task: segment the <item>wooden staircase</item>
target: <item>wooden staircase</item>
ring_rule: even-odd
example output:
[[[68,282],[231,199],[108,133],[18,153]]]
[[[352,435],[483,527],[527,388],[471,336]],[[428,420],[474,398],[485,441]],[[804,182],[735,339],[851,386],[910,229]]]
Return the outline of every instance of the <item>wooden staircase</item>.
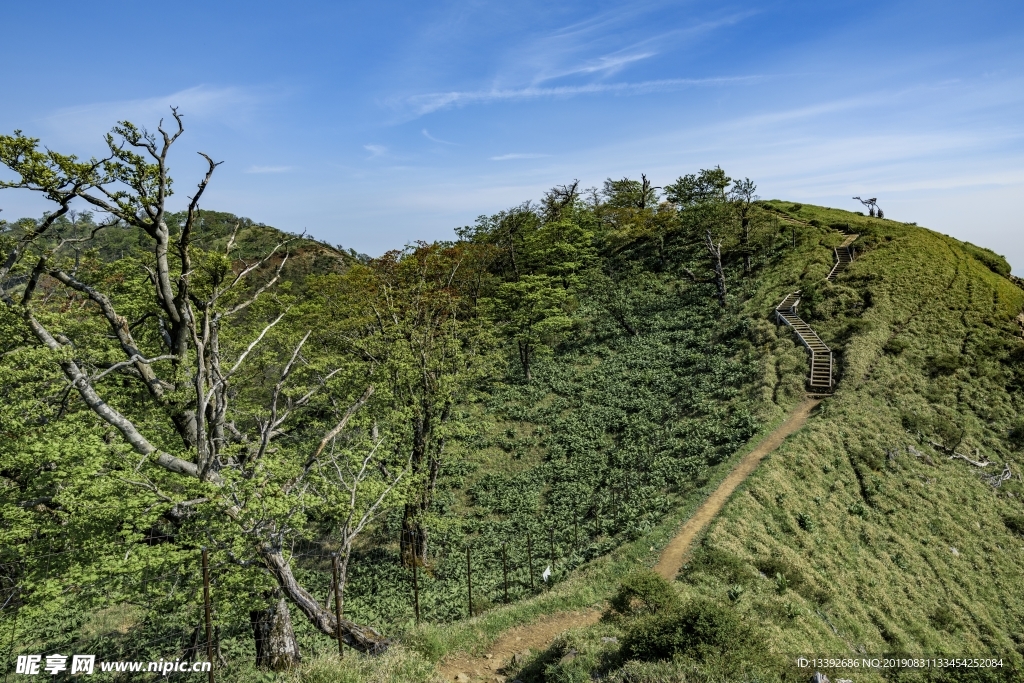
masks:
[[[786,296],[775,309],[777,323],[788,325],[811,354],[810,374],[808,386],[811,391],[822,392],[831,392],[834,385],[832,351],[805,321],[800,318],[797,313],[801,293],[799,290]],[[859,235],[853,234],[847,236],[841,245],[835,249],[836,263],[825,279],[833,282],[854,260],[854,251],[852,245]]]
[[[834,281],[838,276],[842,272],[853,262],[855,256],[852,244],[859,236],[858,234],[847,235],[843,243],[834,250],[837,261],[832,269],[826,278],[827,281]]]

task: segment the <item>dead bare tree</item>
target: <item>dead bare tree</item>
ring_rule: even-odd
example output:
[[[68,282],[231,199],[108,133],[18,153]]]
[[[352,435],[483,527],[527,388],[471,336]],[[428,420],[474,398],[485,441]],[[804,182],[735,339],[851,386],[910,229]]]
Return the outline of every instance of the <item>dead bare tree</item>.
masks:
[[[280,490],[260,490],[260,470],[285,422],[312,399],[333,372],[296,399],[285,395],[309,333],[296,345],[275,386],[265,418],[248,433],[241,432],[233,419],[231,401],[242,366],[286,314],[281,310],[245,343],[224,345],[223,332],[279,281],[288,256],[286,239],[261,258],[238,269],[205,269],[194,261],[193,238],[202,197],[219,163],[202,153],[207,168],[187,206],[184,222],[175,236],[168,225],[166,202],[172,191],[167,162],[169,151],[185,130],[181,115],[172,107],[173,125],[165,129],[162,120],[155,135],[128,122],[119,123],[106,138],[109,155],[85,162],[38,147],[38,140],[22,135],[0,136],[0,160],[17,178],[0,186],[37,192],[56,204],[56,209],[10,247],[0,263],[0,282],[6,282],[11,271],[28,257],[30,269],[19,299],[9,289],[0,289],[0,302],[21,317],[39,344],[53,351],[65,379],[98,418],[115,429],[142,459],[138,467],[154,467],[182,480],[198,481],[207,492],[203,498],[236,527],[286,596],[321,633],[341,638],[354,649],[369,653],[382,652],[391,642],[372,628],[337,618],[300,585],[282,548],[290,530],[286,519],[262,512],[259,498],[278,495]],[[53,228],[77,200],[84,201],[110,219],[97,228],[117,224],[139,230],[149,238],[154,260],[147,276],[157,306],[156,322],[163,348],[143,352],[131,324],[118,310],[112,298],[61,266],[62,241],[52,247]],[[119,345],[123,360],[105,369],[104,373],[117,372],[138,381],[167,418],[190,460],[159,449],[160,439],[105,399],[95,377],[88,374],[71,339],[42,322],[38,288],[45,278],[92,302]],[[310,457],[302,477],[330,462],[323,445],[333,441],[373,392],[368,387]],[[254,287],[247,282],[255,272],[272,271],[264,283]],[[364,516],[349,531],[348,544],[369,519]],[[198,501],[177,501],[161,494],[175,509]],[[393,490],[397,480],[382,492],[376,506]],[[230,261],[234,235],[224,251]],[[201,272],[205,279],[203,287],[195,286]],[[357,489],[361,480],[357,477],[348,484]],[[284,622],[275,622],[271,628],[286,628]],[[130,482],[154,490],[153,484]],[[236,482],[247,483],[244,495]],[[288,610],[275,610],[283,620]]]
[[[720,307],[725,308],[727,292],[726,287],[726,279],[722,261],[722,244],[721,240],[715,244],[710,229],[705,232],[705,242],[711,261],[712,267],[714,271]]]
[[[712,283],[716,284],[718,299],[721,308],[726,308],[727,289],[724,269],[722,263],[722,242],[715,243],[709,228],[705,233],[705,246],[709,254],[711,267],[714,273],[713,278],[699,278],[689,268],[682,267],[684,274],[692,281],[696,283]]]
[[[858,196],[852,197],[860,202],[865,206],[869,207],[869,216],[873,217],[884,218],[884,213],[877,204],[877,198],[863,199]]]
[[[542,199],[541,204],[542,211],[545,221],[555,221],[559,219],[563,211],[568,207],[572,206],[576,202],[580,195],[578,179],[574,179],[572,183],[556,186],[547,192]]]

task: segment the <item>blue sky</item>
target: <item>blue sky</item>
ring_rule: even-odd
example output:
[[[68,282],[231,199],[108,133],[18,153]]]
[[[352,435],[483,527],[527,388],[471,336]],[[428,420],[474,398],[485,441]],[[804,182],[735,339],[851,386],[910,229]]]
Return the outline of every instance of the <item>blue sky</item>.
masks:
[[[204,204],[375,255],[417,239],[450,238],[456,225],[541,195],[546,188],[578,178],[586,186],[645,172],[658,186],[699,168],[720,165],[731,175],[754,178],[761,196],[858,209],[852,195],[877,196],[888,217],[919,223],[1005,253],[1018,273],[1024,271],[1024,233],[1019,206],[1024,190],[1024,3],[1014,2],[816,2],[344,2],[4,3],[0,15],[3,24],[0,130],[22,129],[56,149],[86,156],[102,152],[101,134],[120,118],[153,127],[171,104],[179,106],[188,125],[171,165],[181,201],[200,174],[198,150],[223,161]],[[4,190],[0,202],[4,218],[38,214],[44,207],[35,198]]]

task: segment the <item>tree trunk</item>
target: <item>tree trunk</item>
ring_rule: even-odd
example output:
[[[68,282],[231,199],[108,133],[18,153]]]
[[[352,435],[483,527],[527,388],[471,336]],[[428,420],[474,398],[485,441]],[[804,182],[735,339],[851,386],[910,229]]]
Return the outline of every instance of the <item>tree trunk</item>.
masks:
[[[521,362],[524,372],[525,379],[529,383],[532,379],[530,364],[530,343],[520,341],[518,344],[519,353]]]
[[[744,273],[748,276],[751,272],[751,258],[750,235],[750,220],[745,208],[741,220],[741,226],[742,244],[744,252]]]
[[[336,639],[339,626],[337,619],[332,610],[326,609],[318,603],[316,599],[297,582],[280,550],[271,546],[265,546],[260,549],[260,553],[269,570],[273,573],[283,592],[303,613],[318,630],[331,638]],[[344,643],[361,652],[371,654],[378,654],[386,651],[392,642],[370,627],[361,626],[343,618],[340,625]]]
[[[721,257],[721,241],[716,245],[713,240],[710,230],[706,230],[706,244],[711,258],[712,264],[715,274],[719,303],[722,308],[726,307],[726,298],[727,292],[725,275]]]
[[[404,507],[400,544],[400,550],[403,564],[410,567],[414,561],[422,566],[426,559],[426,532],[422,524],[422,516],[429,506],[429,486],[420,491],[418,498],[407,502]],[[410,462],[413,476],[428,474],[428,450],[432,421],[429,409],[424,407],[420,415],[415,416],[412,421],[413,437],[412,451]]]
[[[422,523],[423,506],[415,502],[410,502],[405,505],[402,528],[400,549],[403,565],[411,567],[415,563],[421,567],[425,564],[427,552],[427,533]]]
[[[297,666],[301,660],[298,643],[295,637],[286,600],[282,596],[271,606],[262,610],[254,610],[249,613],[256,646],[256,663],[258,667],[275,671],[283,671]]]

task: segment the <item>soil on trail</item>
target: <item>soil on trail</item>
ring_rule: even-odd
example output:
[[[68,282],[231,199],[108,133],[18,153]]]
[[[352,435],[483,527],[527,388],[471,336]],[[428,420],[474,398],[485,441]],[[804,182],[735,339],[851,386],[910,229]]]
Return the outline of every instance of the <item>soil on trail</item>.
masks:
[[[477,657],[463,653],[442,663],[439,669],[444,680],[465,682],[486,681],[502,682],[506,680],[501,671],[515,654],[531,650],[535,652],[545,649],[560,634],[570,629],[595,624],[601,616],[601,610],[578,611],[552,614],[532,623],[516,627],[503,634],[492,644],[485,656]],[[694,540],[702,529],[717,515],[736,488],[755,470],[762,459],[781,445],[785,439],[803,426],[822,398],[808,397],[796,408],[782,424],[764,438],[751,452],[744,456],[736,466],[679,530],[662,552],[654,570],[669,581],[673,580],[681,568]]]
[[[481,657],[476,657],[463,653],[453,659],[444,661],[440,668],[443,679],[447,681],[505,681],[506,677],[501,674],[503,667],[511,661],[514,655],[531,650],[535,652],[546,649],[558,635],[570,629],[592,625],[598,621],[601,615],[601,610],[588,610],[580,612],[562,612],[546,616],[535,622],[511,629],[500,636],[490,647],[487,654]]]
[[[669,581],[673,580],[681,568],[691,544],[701,530],[717,515],[736,488],[755,470],[762,459],[781,445],[786,438],[801,428],[807,420],[812,410],[820,403],[821,398],[809,398],[805,399],[783,423],[767,436],[748,454],[743,458],[708,498],[686,522],[664,549],[654,570]]]

